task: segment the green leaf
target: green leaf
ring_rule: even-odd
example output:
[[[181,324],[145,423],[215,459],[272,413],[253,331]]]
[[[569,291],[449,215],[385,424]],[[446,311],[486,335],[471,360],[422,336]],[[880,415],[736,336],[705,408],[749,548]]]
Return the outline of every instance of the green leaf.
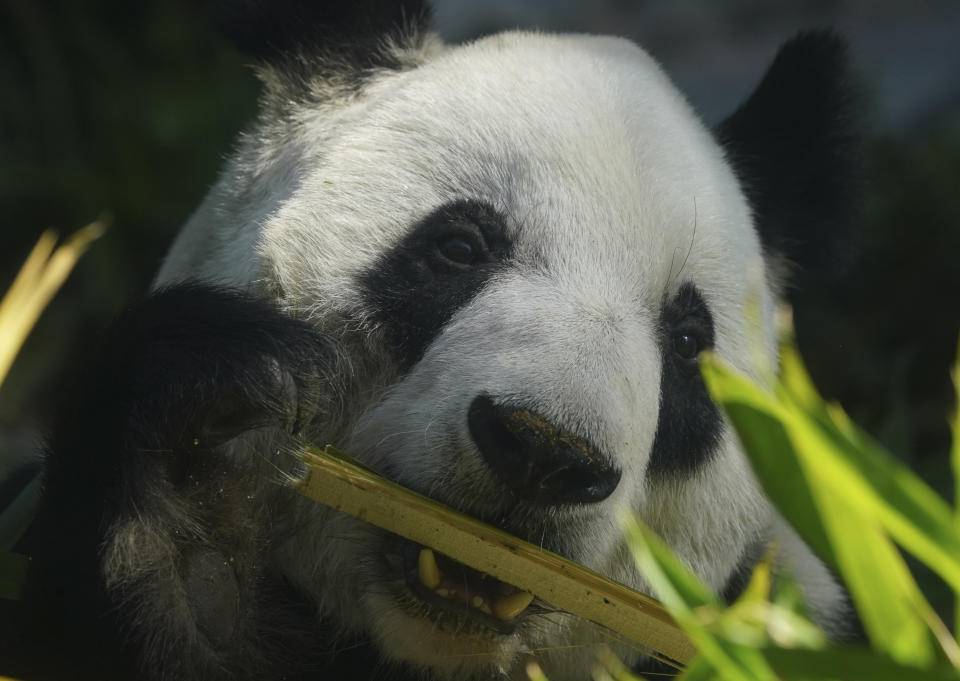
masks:
[[[941,523],[937,503],[947,506],[920,482],[919,490],[912,480],[903,481],[895,468],[871,461],[857,461],[857,455],[849,452],[864,445],[849,423],[832,416],[819,399],[798,362],[786,371],[796,391],[794,397],[786,384],[780,384],[776,395],[766,392],[728,366],[707,356],[702,363],[707,386],[726,409],[741,439],[759,480],[784,516],[816,550],[844,576],[872,643],[905,664],[928,664],[934,654],[925,616],[932,612],[896,549],[879,528],[894,525],[913,548],[919,546],[925,557],[924,540],[910,539],[924,530],[904,521],[899,509],[892,509],[871,484],[876,477],[883,488],[897,487],[896,497],[929,529],[931,516]],[[903,502],[903,496],[921,501],[911,504]],[[863,460],[876,455],[873,452],[859,456]]]
[[[954,511],[955,527],[960,528],[960,343],[958,341],[957,358],[951,372],[954,387],[955,399],[954,409],[951,421],[952,441],[950,458],[954,476]],[[960,590],[954,588],[956,601],[955,606],[955,634],[960,642]]]
[[[775,677],[757,650],[717,637],[706,628],[700,619],[715,619],[722,606],[717,596],[690,571],[664,543],[661,539],[632,514],[624,514],[623,523],[628,543],[632,550],[642,573],[653,589],[698,650],[699,655],[717,672],[718,677],[730,681],[775,681]]]
[[[814,552],[832,567],[837,570],[837,563],[810,491],[810,482],[797,457],[789,454],[793,446],[782,423],[768,412],[732,399],[722,403],[731,422],[734,426],[760,483],[769,498],[773,500],[781,514],[801,535]]]
[[[769,648],[762,651],[763,656],[781,679],[789,681],[960,681],[960,674],[954,669],[943,667],[920,669],[902,664],[888,657],[866,648],[847,646],[820,650],[807,650],[776,648]]]
[[[766,556],[754,567],[747,585],[728,611],[735,610],[739,607],[746,607],[753,603],[769,601],[772,587],[773,561],[774,556],[769,550]]]
[[[957,357],[951,372],[951,376],[954,388],[955,399],[954,408],[950,424],[953,436],[951,451],[951,461],[955,479],[955,494],[954,499],[955,507],[954,512],[958,525],[960,525],[960,342],[958,342]]]
[[[712,631],[732,642],[755,647],[763,647],[772,642],[782,646],[819,648],[826,644],[825,634],[803,612],[803,599],[796,584],[786,575],[774,575],[775,551],[768,551],[767,555],[754,569],[748,584],[736,601],[720,614],[717,622],[710,627]],[[780,602],[771,602],[771,596],[777,598]]]
[[[791,344],[783,344],[780,349],[779,383],[792,397],[795,401],[807,410],[817,410],[823,408],[823,402],[803,364],[799,354]]]
[[[687,613],[697,608],[704,607],[721,608],[721,600],[696,575],[692,573],[663,541],[657,535],[632,513],[625,513],[622,519],[628,542],[644,576],[666,606]]]
[[[925,666],[933,660],[933,646],[927,626],[922,614],[929,606],[895,546],[869,519],[856,512],[830,489],[814,488],[819,512],[825,523],[842,574],[870,640],[876,647],[903,663]]]
[[[956,589],[960,589],[960,534],[956,524],[951,522],[951,509],[941,498],[907,467],[895,459],[854,424],[838,406],[825,404],[816,392],[794,348],[789,346],[782,349],[783,363],[782,381],[787,395],[787,403],[800,404],[822,430],[818,435],[829,439],[835,447],[833,451],[847,468],[860,474],[854,480],[865,482],[863,502],[871,507],[868,512],[880,514],[880,520],[896,540],[935,570]],[[797,427],[793,434],[803,432]]]
[[[810,406],[810,392],[802,386],[798,397],[792,396],[786,385],[774,396],[758,387],[723,362],[706,355],[701,362],[708,389],[725,408],[735,404],[751,407],[780,421],[791,444],[776,461],[764,463],[767,468],[784,465],[779,460],[793,455],[806,475],[808,485],[830,489],[867,517],[876,518],[898,542],[933,569],[955,589],[960,590],[960,537],[949,506],[906,467],[895,460],[850,423],[839,409],[828,409],[826,405]],[[736,422],[736,413],[729,412],[752,459],[774,456],[772,452],[763,452],[761,444]],[[822,533],[807,530],[815,551],[821,549]],[[796,472],[796,467],[787,462],[787,474]]]
[[[771,642],[786,647],[823,648],[826,644],[826,638],[822,630],[810,620],[805,611],[805,602],[797,584],[786,574],[774,575],[775,551],[768,551],[768,555],[755,568],[747,587],[734,603],[721,613],[712,630],[731,641],[762,648]]]
[[[790,612],[809,618],[809,613],[804,593],[792,574],[785,572],[778,575],[772,586],[771,600],[774,605]]]
[[[806,616],[783,607],[773,604],[769,608],[765,618],[766,627],[769,640],[779,646],[794,648],[823,648],[827,643],[827,638],[821,629]]]
[[[702,657],[696,657],[686,668],[681,676],[676,681],[714,681],[721,678],[710,664]]]

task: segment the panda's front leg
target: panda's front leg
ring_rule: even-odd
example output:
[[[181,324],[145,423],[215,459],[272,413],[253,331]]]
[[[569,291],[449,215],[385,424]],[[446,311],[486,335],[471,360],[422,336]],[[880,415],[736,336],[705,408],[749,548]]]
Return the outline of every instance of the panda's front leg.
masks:
[[[34,566],[26,602],[36,624],[31,635],[41,631],[77,658],[66,665],[75,676],[78,667],[130,678],[273,678],[278,668],[264,675],[263,633],[269,628],[269,548],[278,511],[289,492],[278,485],[277,456],[294,445],[293,433],[322,414],[335,397],[328,387],[336,355],[329,341],[305,324],[280,312],[268,302],[242,293],[198,284],[182,284],[158,292],[126,311],[90,363],[76,393],[68,397],[48,444],[45,500],[34,534]]]

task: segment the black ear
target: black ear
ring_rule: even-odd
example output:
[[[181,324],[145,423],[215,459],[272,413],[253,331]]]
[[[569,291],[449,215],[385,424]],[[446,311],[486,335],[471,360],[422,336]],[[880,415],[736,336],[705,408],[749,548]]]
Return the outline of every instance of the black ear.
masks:
[[[213,0],[214,20],[223,34],[232,40],[241,51],[261,62],[270,63],[285,61],[291,56],[321,52],[328,55],[335,54],[341,59],[361,67],[375,67],[379,52],[376,48],[387,35],[424,27],[429,12],[423,1],[411,0]]]
[[[752,205],[759,233],[767,255],[802,268],[832,270],[836,262],[845,262],[857,208],[860,170],[861,98],[850,80],[846,42],[830,30],[817,30],[799,34],[782,47],[756,90],[717,130],[717,136],[735,170]]]

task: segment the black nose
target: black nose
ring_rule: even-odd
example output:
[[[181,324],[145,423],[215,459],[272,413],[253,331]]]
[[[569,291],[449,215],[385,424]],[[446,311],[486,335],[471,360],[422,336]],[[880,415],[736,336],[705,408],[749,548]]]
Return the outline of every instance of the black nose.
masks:
[[[612,494],[622,474],[587,441],[560,429],[528,410],[496,405],[488,395],[480,395],[472,401],[468,414],[469,430],[485,460],[503,481],[522,499],[542,505],[550,505],[599,502]]]

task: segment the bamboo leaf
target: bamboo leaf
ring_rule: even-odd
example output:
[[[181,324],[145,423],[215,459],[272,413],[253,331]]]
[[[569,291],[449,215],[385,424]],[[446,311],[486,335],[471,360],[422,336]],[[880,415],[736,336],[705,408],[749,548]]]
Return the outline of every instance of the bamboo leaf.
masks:
[[[85,252],[91,242],[103,234],[105,227],[104,221],[97,221],[77,231],[62,245],[54,251],[56,233],[48,230],[40,238],[4,297],[0,303],[0,383],[2,383],[20,348],[43,310],[63,283],[79,257]]]
[[[933,569],[954,588],[960,590],[960,537],[949,506],[905,466],[895,460],[856,428],[837,409],[803,408],[810,396],[803,390],[800,398],[792,399],[788,387],[776,396],[761,389],[723,362],[711,356],[703,356],[702,367],[708,389],[728,411],[752,460],[777,455],[768,449],[764,453],[760,443],[747,432],[751,424],[738,424],[736,409],[729,411],[729,405],[738,404],[768,415],[781,423],[790,443],[773,462],[769,461],[762,465],[781,467],[785,458],[796,458],[808,477],[807,485],[824,485],[868,517],[875,517],[898,542]],[[822,534],[812,530],[807,536],[816,550],[821,549]],[[794,521],[796,513],[787,519]]]
[[[852,479],[842,473],[847,482],[863,483],[865,512],[879,514],[884,525],[897,541],[936,571],[956,589],[960,588],[960,534],[956,523],[951,523],[951,508],[912,471],[893,457],[854,424],[838,406],[825,404],[816,392],[795,348],[787,346],[782,349],[784,371],[782,377],[788,403],[799,404],[805,408],[806,415],[820,426],[820,432],[813,428],[805,430],[814,437],[828,439],[834,446],[830,452],[836,455],[847,470],[858,474]],[[804,433],[799,422],[793,433]]]
[[[845,577],[872,643],[904,663],[923,665],[932,660],[933,650],[925,616],[932,611],[893,545],[880,530],[881,524],[912,547],[919,546],[921,555],[932,553],[914,536],[924,531],[904,520],[905,514],[880,498],[872,482],[879,477],[883,488],[898,486],[897,498],[912,495],[921,499],[906,512],[940,523],[938,505],[946,506],[932,491],[898,479],[899,471],[846,453],[863,445],[852,441],[850,425],[836,421],[822,405],[798,362],[788,369],[788,378],[798,391],[793,398],[788,385],[782,383],[775,394],[764,391],[726,365],[712,358],[704,358],[703,366],[708,388],[726,409],[741,438],[758,477],[780,510],[817,551],[829,547],[822,555]]]
[[[870,640],[876,647],[902,663],[925,667],[933,660],[933,647],[922,611],[928,606],[914,579],[896,548],[871,520],[855,512],[843,498],[823,487],[814,489],[819,513],[824,520],[840,569]]]
[[[954,513],[958,527],[960,527],[960,341],[958,343],[956,360],[951,371],[951,376],[954,388],[955,401],[950,425],[952,433],[951,461],[955,479]]]
[[[789,455],[792,445],[783,424],[773,415],[766,411],[755,408],[731,397],[728,401],[722,403],[748,455],[756,475],[767,495],[775,504],[785,519],[797,530],[818,556],[836,570],[837,562],[811,492],[811,482],[797,457]]]
[[[958,342],[957,357],[951,372],[955,398],[954,408],[951,420],[952,442],[950,458],[954,476],[954,525],[960,532],[960,342]],[[954,631],[958,641],[960,641],[960,589],[954,588],[955,597],[954,622],[955,626]]]
[[[727,612],[734,612],[739,608],[745,608],[757,603],[764,603],[769,601],[772,587],[772,571],[774,552],[768,551],[764,559],[755,566],[746,587]]]
[[[756,647],[763,647],[772,642],[785,647],[821,648],[826,644],[826,638],[822,631],[805,615],[802,596],[795,582],[786,575],[778,575],[774,578],[775,551],[769,549],[767,555],[754,569],[747,587],[734,603],[721,614],[715,629],[731,640]]]
[[[715,681],[721,678],[711,665],[702,657],[697,657],[686,668],[683,674],[679,677],[677,681]]]
[[[628,512],[623,516],[622,521],[628,542],[640,566],[644,576],[668,608],[689,612],[696,608],[710,607],[719,609],[722,605],[718,597],[695,575],[691,572],[654,532],[647,527],[633,514]]]
[[[907,666],[867,648],[847,646],[820,650],[806,650],[779,648],[766,648],[762,654],[781,679],[789,681],[960,681],[957,671],[946,667],[936,667],[923,669]]]
[[[775,677],[757,650],[716,636],[700,620],[705,617],[715,620],[722,606],[715,594],[692,573],[656,535],[632,514],[625,514],[622,520],[628,543],[645,578],[696,647],[700,656],[717,672],[718,677],[730,681],[775,681]]]

